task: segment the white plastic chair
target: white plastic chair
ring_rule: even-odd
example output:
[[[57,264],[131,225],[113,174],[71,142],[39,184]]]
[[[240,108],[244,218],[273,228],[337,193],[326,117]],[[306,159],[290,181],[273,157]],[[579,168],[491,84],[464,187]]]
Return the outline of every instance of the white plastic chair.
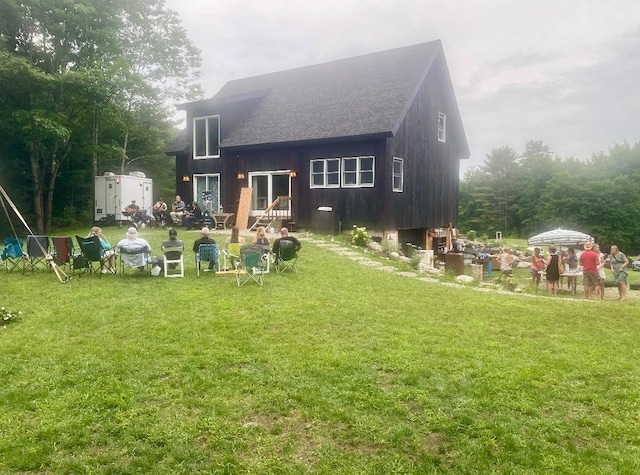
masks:
[[[184,262],[183,247],[167,247],[163,248],[164,258],[164,277],[184,277]]]

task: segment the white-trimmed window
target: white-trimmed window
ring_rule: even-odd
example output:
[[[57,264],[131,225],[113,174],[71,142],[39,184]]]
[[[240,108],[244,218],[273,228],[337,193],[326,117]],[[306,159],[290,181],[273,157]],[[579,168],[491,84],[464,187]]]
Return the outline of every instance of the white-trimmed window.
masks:
[[[333,158],[331,159],[316,159],[311,161],[310,188],[336,188],[340,186],[340,158]]]
[[[362,157],[348,157],[342,159],[342,187],[374,187],[375,171],[375,157],[371,156],[364,156]]]
[[[446,114],[439,112],[438,115],[438,141],[442,142],[446,142]]]
[[[393,157],[393,192],[403,192],[403,158]]]
[[[194,159],[217,158],[220,156],[219,148],[220,140],[220,116],[210,116],[208,117],[199,117],[193,119],[193,133],[194,155]]]

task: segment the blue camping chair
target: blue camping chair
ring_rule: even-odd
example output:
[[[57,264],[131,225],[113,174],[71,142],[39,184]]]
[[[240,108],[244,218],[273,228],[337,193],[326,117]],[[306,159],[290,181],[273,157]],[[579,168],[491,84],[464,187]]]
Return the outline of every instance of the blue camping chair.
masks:
[[[219,246],[216,244],[200,244],[198,251],[195,256],[197,272],[198,277],[200,274],[201,262],[207,262],[212,265],[211,269],[219,271]]]
[[[3,262],[8,273],[15,269],[24,271],[24,254],[22,248],[22,244],[23,242],[21,238],[13,237],[4,238],[4,247],[0,256],[0,258]]]

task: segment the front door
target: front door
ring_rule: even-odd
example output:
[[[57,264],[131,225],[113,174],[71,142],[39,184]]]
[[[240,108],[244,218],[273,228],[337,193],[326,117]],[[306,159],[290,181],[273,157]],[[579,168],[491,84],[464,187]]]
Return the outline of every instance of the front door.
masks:
[[[257,172],[249,172],[249,183],[252,189],[251,212],[251,216],[259,216],[265,211],[278,196],[290,196],[290,181],[289,170],[283,171]],[[288,199],[279,204],[277,209],[282,210],[289,210],[290,202]]]
[[[193,200],[198,202],[202,209],[203,192],[207,191],[211,192],[212,207],[211,211],[215,213],[219,211],[220,199],[219,174],[211,174],[209,175],[194,175],[194,195]]]

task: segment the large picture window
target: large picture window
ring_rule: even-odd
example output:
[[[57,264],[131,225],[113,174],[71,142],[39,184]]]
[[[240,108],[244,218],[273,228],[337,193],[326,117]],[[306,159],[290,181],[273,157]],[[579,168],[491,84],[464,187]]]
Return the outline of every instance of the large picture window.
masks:
[[[332,159],[320,159],[312,160],[311,163],[310,188],[335,188],[340,186],[340,158],[334,158]]]
[[[403,159],[395,157],[393,159],[393,192],[403,192]]]
[[[375,171],[375,158],[372,156],[365,156],[363,157],[348,157],[342,159],[342,187],[374,187]]]
[[[215,158],[220,156],[219,148],[220,140],[220,116],[211,116],[205,117],[194,118],[193,129],[194,159]]]

